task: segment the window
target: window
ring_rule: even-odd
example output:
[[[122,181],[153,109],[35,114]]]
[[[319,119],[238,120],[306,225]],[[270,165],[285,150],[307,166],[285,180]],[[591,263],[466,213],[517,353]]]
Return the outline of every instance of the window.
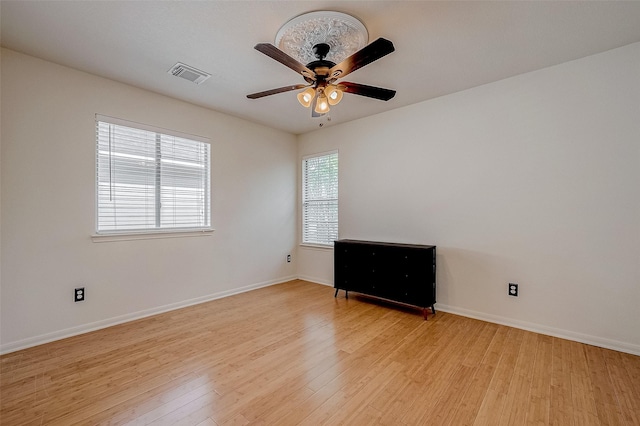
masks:
[[[302,193],[303,204],[302,215],[302,244],[308,244],[333,246],[334,240],[338,239],[338,152],[333,152],[305,157],[302,164]]]
[[[97,233],[102,234],[202,230],[207,230],[210,226],[210,145],[207,139],[191,136],[104,116],[96,115],[96,158]]]

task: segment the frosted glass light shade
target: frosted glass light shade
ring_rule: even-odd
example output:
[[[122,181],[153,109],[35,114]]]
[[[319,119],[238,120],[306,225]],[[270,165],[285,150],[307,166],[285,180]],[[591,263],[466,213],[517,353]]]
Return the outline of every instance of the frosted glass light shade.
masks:
[[[313,87],[309,87],[297,95],[297,98],[301,105],[307,108],[310,107],[312,101],[315,95],[315,90]]]
[[[324,90],[324,92],[328,100],[328,102],[331,106],[336,105],[340,102],[343,96],[343,92],[336,87],[338,86],[332,85],[328,85]]]
[[[324,94],[320,94],[318,98],[315,110],[315,112],[319,114],[323,114],[328,113],[330,109],[328,99]]]

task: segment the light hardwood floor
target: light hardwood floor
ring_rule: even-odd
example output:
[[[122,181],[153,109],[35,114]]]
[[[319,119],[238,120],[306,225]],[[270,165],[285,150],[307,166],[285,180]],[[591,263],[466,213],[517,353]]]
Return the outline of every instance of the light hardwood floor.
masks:
[[[381,304],[353,296],[346,300],[342,291],[336,300],[330,287],[299,281],[293,281],[1,356],[1,425],[144,424],[228,425],[316,425],[323,424],[372,425],[640,425],[640,357],[440,312],[424,321],[420,312]]]

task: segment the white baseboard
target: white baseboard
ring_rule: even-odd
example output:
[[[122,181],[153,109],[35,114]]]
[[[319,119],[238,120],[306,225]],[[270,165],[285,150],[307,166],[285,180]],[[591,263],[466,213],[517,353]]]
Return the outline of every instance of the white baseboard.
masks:
[[[318,278],[313,277],[309,276],[302,275],[298,276],[298,279],[318,284],[320,284],[333,287],[334,285],[333,281],[329,281]]]
[[[565,330],[517,320],[456,307],[436,303],[436,311],[441,311],[498,324],[569,340],[605,348],[640,356],[640,345],[633,344]]]
[[[297,279],[296,275],[258,283],[242,287],[223,291],[204,296],[145,310],[119,316],[78,326],[9,343],[0,346],[0,354],[4,354],[82,334],[124,323],[170,311],[234,295],[269,286],[278,284]]]
[[[640,355],[640,345],[636,345],[624,342],[584,334],[545,326],[484,313],[437,303],[436,306],[436,311],[441,311],[503,325],[547,335],[596,346],[614,350],[635,355]],[[325,285],[333,286],[333,284],[313,277],[303,276],[298,276],[299,279]]]
[[[0,354],[4,354],[101,329],[154,315],[206,302],[297,279],[333,287],[333,283],[328,281],[308,276],[290,276],[215,293],[209,295],[115,317],[30,338],[8,343],[0,346]],[[640,345],[633,344],[570,331],[512,319],[461,308],[445,305],[437,303],[436,310],[512,327],[609,349],[640,356]]]

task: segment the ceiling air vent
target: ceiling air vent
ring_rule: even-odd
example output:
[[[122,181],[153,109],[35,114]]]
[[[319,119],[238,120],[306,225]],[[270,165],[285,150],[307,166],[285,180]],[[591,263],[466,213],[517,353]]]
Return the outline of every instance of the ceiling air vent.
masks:
[[[211,75],[205,72],[199,70],[195,68],[182,63],[177,62],[168,72],[172,75],[183,78],[196,84],[200,84],[209,78]]]

